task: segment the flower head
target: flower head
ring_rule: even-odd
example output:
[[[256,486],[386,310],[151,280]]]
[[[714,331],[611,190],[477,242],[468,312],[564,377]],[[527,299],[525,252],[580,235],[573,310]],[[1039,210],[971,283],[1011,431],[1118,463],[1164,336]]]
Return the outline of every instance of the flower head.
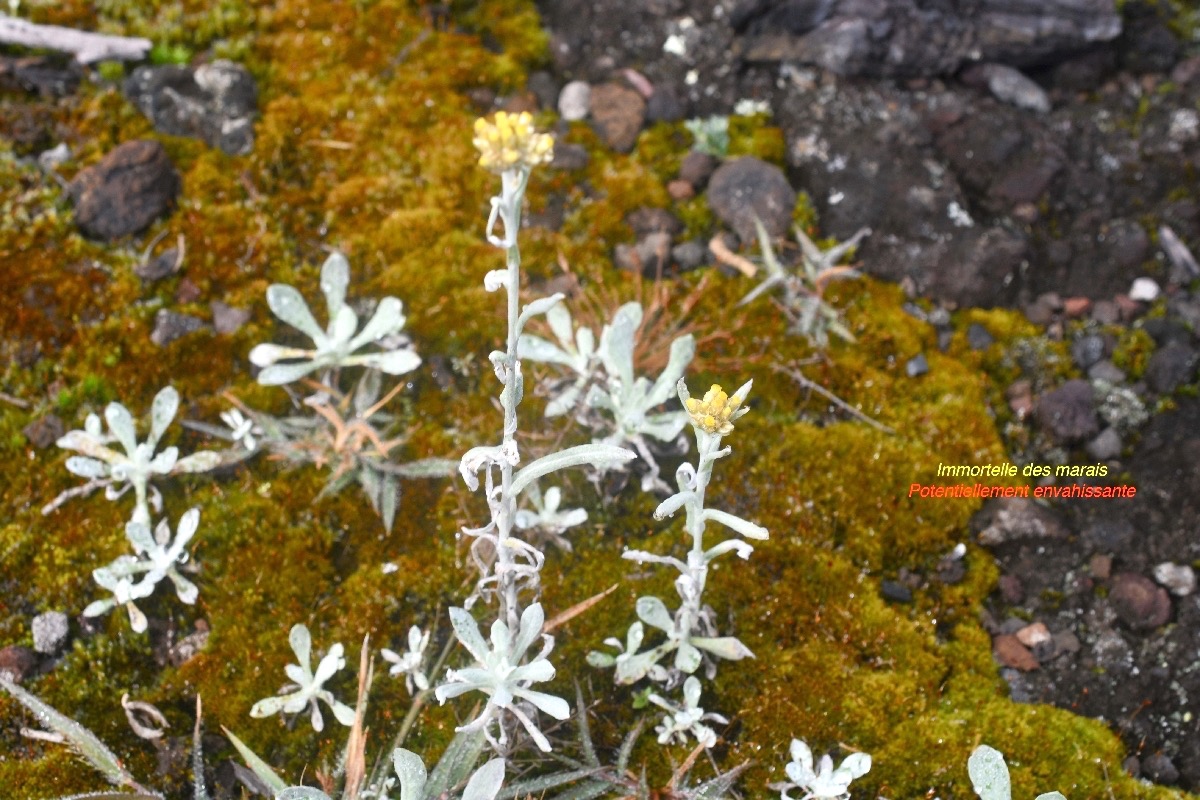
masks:
[[[112,598],[96,601],[87,606],[83,612],[83,616],[88,617],[98,616],[119,605],[125,606],[130,618],[131,626],[134,632],[141,633],[147,629],[147,620],[144,614],[136,605],[134,601],[148,597],[152,594],[156,585],[163,575],[154,571],[144,572],[144,564],[134,557],[126,555],[118,558],[106,567],[99,568],[93,571],[93,577],[99,585],[112,593]],[[136,583],[133,577],[142,572],[146,573]]]
[[[289,641],[299,663],[286,665],[285,672],[293,684],[286,687],[284,694],[258,701],[251,709],[250,714],[254,719],[269,716],[281,710],[285,713],[299,713],[307,706],[311,708],[311,720],[314,730],[320,732],[324,724],[318,703],[319,699],[329,705],[336,719],[345,726],[354,724],[355,710],[334,698],[331,692],[322,688],[323,684],[345,665],[343,646],[339,643],[334,644],[320,662],[315,672],[311,669],[311,637],[306,625],[297,624],[290,630]]]
[[[689,396],[685,385],[681,379],[678,385],[681,399],[695,427],[711,435],[725,436],[733,430],[733,421],[746,413],[748,409],[740,408],[751,388],[752,381],[749,381],[739,388],[732,397],[726,394],[718,384],[713,384],[701,401]]]
[[[684,684],[684,704],[681,706],[656,694],[649,695],[648,700],[667,711],[657,729],[659,744],[668,744],[674,741],[686,745],[689,735],[706,748],[710,748],[717,742],[717,733],[702,722],[709,720],[724,724],[728,724],[728,719],[721,715],[705,711],[699,705],[701,686],[699,680],[693,676],[687,679]]]
[[[480,153],[479,166],[499,174],[510,171],[528,170],[539,164],[549,162],[553,156],[553,139],[551,135],[537,132],[533,126],[531,115],[527,112],[513,114],[501,111],[494,117],[494,123],[483,118],[477,119],[474,128],[475,136],[473,143]]]

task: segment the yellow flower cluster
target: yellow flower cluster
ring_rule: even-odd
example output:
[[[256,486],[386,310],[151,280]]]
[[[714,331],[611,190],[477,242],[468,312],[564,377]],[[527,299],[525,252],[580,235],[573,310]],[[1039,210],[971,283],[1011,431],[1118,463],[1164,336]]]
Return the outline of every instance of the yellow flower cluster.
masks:
[[[512,170],[529,169],[539,164],[549,162],[553,156],[553,139],[551,135],[537,132],[533,126],[531,115],[527,112],[512,114],[502,111],[497,113],[493,123],[484,118],[477,119],[474,126],[475,137],[472,144],[480,151],[479,165],[492,172],[501,173]]]
[[[733,430],[732,418],[744,399],[744,395],[735,394],[731,399],[718,384],[713,384],[702,400],[689,397],[686,402],[686,409],[694,424],[710,434],[725,435]]]

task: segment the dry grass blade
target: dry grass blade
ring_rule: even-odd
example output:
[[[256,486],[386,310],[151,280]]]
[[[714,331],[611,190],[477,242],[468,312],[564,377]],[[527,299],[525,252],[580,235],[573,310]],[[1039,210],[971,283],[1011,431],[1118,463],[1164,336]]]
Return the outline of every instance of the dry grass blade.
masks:
[[[356,800],[366,774],[365,752],[367,732],[363,727],[363,722],[367,705],[367,697],[372,677],[373,665],[369,655],[369,634],[364,637],[360,658],[358,691],[354,721],[349,733],[346,749],[345,783],[343,796],[347,800]]]
[[[549,633],[579,615],[587,611],[613,592],[618,588],[618,584],[614,584],[607,589],[561,612],[546,622],[543,627],[544,633]]]
[[[733,252],[726,246],[720,234],[711,239],[708,246],[710,251],[719,262],[735,269],[747,277],[755,277],[758,267],[748,259]]]

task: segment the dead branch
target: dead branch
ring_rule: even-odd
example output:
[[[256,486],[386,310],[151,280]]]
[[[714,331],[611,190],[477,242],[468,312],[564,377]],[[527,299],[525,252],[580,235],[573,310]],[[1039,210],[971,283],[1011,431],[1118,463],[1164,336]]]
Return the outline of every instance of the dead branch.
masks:
[[[0,44],[46,49],[73,54],[82,65],[105,60],[138,61],[145,58],[152,45],[149,39],[137,37],[128,37],[95,33],[77,30],[63,26],[36,24],[0,13]]]

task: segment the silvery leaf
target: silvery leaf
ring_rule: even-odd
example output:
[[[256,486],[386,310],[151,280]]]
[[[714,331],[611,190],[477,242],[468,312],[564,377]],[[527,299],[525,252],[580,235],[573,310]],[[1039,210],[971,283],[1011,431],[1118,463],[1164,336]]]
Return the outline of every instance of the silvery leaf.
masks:
[[[423,800],[424,791],[428,773],[421,759],[414,753],[403,748],[398,748],[393,751],[392,757],[394,769],[399,779],[401,791],[400,800]]]
[[[618,658],[614,678],[615,682],[619,684],[631,684],[643,679],[657,665],[657,661],[664,653],[660,648],[656,648],[624,659]]]
[[[109,427],[113,434],[128,454],[132,456],[137,447],[136,434],[133,420],[129,410],[119,403],[114,402],[107,405],[105,412],[105,417]]]
[[[268,306],[277,318],[306,334],[318,344],[325,342],[327,338],[325,333],[316,321],[299,291],[293,287],[283,284],[272,284],[267,291]]]
[[[552,331],[564,348],[569,348],[572,344],[572,318],[564,302],[555,305],[546,312],[546,320]]]
[[[747,657],[754,658],[753,653],[735,637],[699,637],[693,636],[688,639],[692,645],[707,651],[725,660],[740,660]]]
[[[149,552],[155,549],[157,544],[151,533],[149,526],[141,522],[128,522],[125,527],[125,532],[127,539],[133,546],[135,552],[140,554]]]
[[[486,273],[484,279],[484,286],[486,291],[490,292],[494,292],[508,284],[508,269],[498,269],[492,270]]]
[[[641,306],[636,302],[630,302],[620,307],[614,317],[612,323],[604,328],[601,338],[600,354],[609,376],[618,377],[624,387],[632,386],[634,380],[633,369],[633,354],[637,331],[641,323],[643,314]]]
[[[698,649],[687,642],[680,642],[675,659],[674,666],[683,672],[689,674],[693,673],[698,669],[702,662],[702,657]]]
[[[591,329],[586,327],[580,327],[576,333],[576,347],[581,356],[588,359],[595,351],[595,335]]]
[[[395,465],[391,469],[397,474],[406,478],[440,478],[452,476],[456,470],[459,462],[451,459],[433,457]]]
[[[556,293],[553,295],[537,299],[529,303],[522,309],[518,318],[517,329],[518,331],[522,330],[528,320],[537,315],[543,314],[561,302],[564,297],[563,293]]]
[[[212,470],[222,463],[222,457],[215,451],[198,451],[175,462],[171,470],[176,473],[198,473]]]
[[[488,762],[477,770],[469,780],[463,792],[462,800],[494,800],[502,787],[505,774],[505,758],[496,758]]]
[[[307,627],[301,623],[293,625],[289,632],[289,643],[301,666],[307,670],[311,664],[311,636]]]
[[[462,608],[452,607],[449,612],[456,637],[478,662],[485,663],[490,649],[480,632],[476,621],[469,612]]]
[[[398,375],[410,372],[418,367],[421,363],[421,358],[413,351],[409,349],[400,349],[381,353],[373,353],[348,359],[345,363],[350,364],[360,364],[378,369],[390,375]]]
[[[349,264],[345,257],[339,252],[332,252],[322,266],[320,280],[320,288],[326,300],[329,317],[331,320],[336,318],[343,307],[349,278]]]
[[[563,415],[573,409],[578,401],[581,390],[581,387],[577,384],[573,384],[563,390],[547,404],[544,415],[548,418],[552,418]]]
[[[389,296],[380,301],[372,317],[359,333],[350,341],[349,350],[353,351],[369,343],[377,341],[385,336],[393,334],[402,329],[406,321],[403,311],[403,305],[399,299]]]
[[[290,347],[286,347],[264,342],[254,347],[249,354],[249,359],[252,364],[259,367],[266,367],[285,359],[302,358],[307,358],[313,355],[311,351]]]
[[[759,540],[766,540],[770,537],[767,529],[740,517],[717,509],[704,509],[703,516],[705,520],[717,522],[730,528],[747,538]]]
[[[667,517],[673,516],[679,509],[695,497],[695,492],[691,491],[684,491],[675,494],[660,503],[654,512],[653,515],[656,520],[661,520]]]
[[[260,385],[271,386],[282,385],[294,382],[314,371],[320,367],[318,363],[311,361],[303,361],[295,363],[279,364],[273,364],[265,368],[259,373],[257,380]]]
[[[284,789],[275,795],[275,800],[331,800],[331,798],[321,790],[312,787],[300,786],[293,786]]]
[[[348,345],[353,337],[358,325],[358,316],[349,306],[342,305],[336,316],[332,317],[330,337],[326,342]]]
[[[173,387],[167,386],[157,393],[152,403],[151,410],[151,428],[145,444],[152,450],[158,443],[162,435],[175,417],[179,406],[179,395]]]
[[[968,772],[975,791],[983,800],[1011,800],[1011,787],[1009,771],[1002,755],[997,750],[986,745],[981,745],[973,751],[968,760]]]
[[[73,474],[90,479],[100,479],[109,476],[109,467],[104,463],[95,459],[81,456],[72,456],[67,459],[66,468]]]
[[[677,383],[692,360],[695,354],[695,342],[692,334],[675,339],[672,344],[668,363],[648,394],[646,400],[646,407],[651,408],[660,405],[668,400],[674,391]]]
[[[675,628],[674,619],[662,601],[656,597],[643,597],[636,600],[636,612],[639,619],[645,623],[670,634]]]
[[[661,441],[672,441],[680,434],[689,421],[689,417],[683,412],[670,412],[661,414],[650,415],[638,426],[638,430],[643,434],[657,439]]]
[[[564,468],[587,464],[599,468],[609,467],[621,464],[637,456],[633,451],[610,445],[593,443],[571,447],[562,451],[543,456],[522,469],[513,476],[511,490],[515,497],[533,481],[547,474]]]
[[[530,334],[522,334],[518,340],[517,354],[520,359],[544,363],[553,363],[571,367],[575,360],[566,352],[546,339]]]

